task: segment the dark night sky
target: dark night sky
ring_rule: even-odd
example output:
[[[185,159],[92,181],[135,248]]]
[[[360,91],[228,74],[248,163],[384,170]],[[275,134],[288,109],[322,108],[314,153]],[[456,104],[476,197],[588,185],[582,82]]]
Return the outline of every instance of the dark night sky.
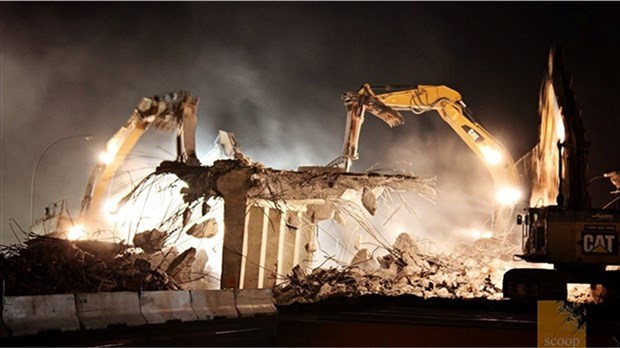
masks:
[[[234,132],[248,156],[267,165],[286,169],[309,164],[325,164],[340,154],[346,114],[339,95],[366,82],[377,84],[444,84],[458,90],[483,125],[504,143],[516,160],[536,144],[538,128],[538,92],[552,44],[562,44],[568,66],[573,75],[577,103],[582,111],[588,138],[592,141],[590,171],[592,177],[620,167],[617,145],[620,123],[616,102],[619,87],[620,37],[618,33],[619,3],[461,2],[347,2],[263,3],[259,2],[183,3],[140,2],[136,3],[0,3],[0,8],[1,41],[0,84],[2,191],[1,223],[3,243],[14,240],[7,221],[13,217],[26,229],[28,225],[31,171],[38,155],[52,141],[75,134],[92,133],[95,138],[87,144],[73,138],[51,148],[39,166],[35,191],[35,217],[40,215],[46,203],[67,197],[75,215],[99,148],[123,124],[141,97],[183,89],[200,97],[198,141],[198,154],[207,152],[219,128]],[[441,192],[462,190],[465,195],[476,194],[474,183],[490,180],[482,165],[436,115],[430,113],[418,118],[409,115],[405,126],[393,130],[369,117],[363,128],[360,148],[361,158],[353,167],[359,171],[378,161],[409,161],[418,174],[439,175]],[[137,152],[159,157],[146,162],[152,166],[169,156],[154,145],[173,151],[173,135],[147,137]],[[612,186],[601,179],[592,184],[595,205],[603,205]],[[453,199],[452,206],[466,205],[468,200]],[[134,173],[138,177],[149,169]]]

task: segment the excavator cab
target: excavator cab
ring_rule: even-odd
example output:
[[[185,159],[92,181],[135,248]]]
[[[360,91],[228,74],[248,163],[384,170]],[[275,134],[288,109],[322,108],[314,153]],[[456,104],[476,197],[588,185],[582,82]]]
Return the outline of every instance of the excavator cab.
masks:
[[[516,220],[522,224],[522,254],[514,256],[527,262],[552,265],[554,269],[532,268],[516,268],[505,273],[503,283],[504,297],[515,299],[529,298],[534,299],[566,299],[567,283],[602,284],[607,290],[608,296],[613,294],[617,298],[620,287],[620,271],[606,271],[607,265],[620,265],[619,239],[620,229],[620,211],[608,209],[572,209],[556,206],[527,208],[525,214]]]
[[[527,262],[551,263],[560,268],[576,264],[620,264],[620,255],[618,251],[618,235],[620,231],[620,211],[607,209],[569,209],[556,206],[529,208],[522,223],[522,247],[523,255],[516,255]]]
[[[517,257],[533,262],[538,259],[543,259],[545,255],[545,227],[543,222],[545,213],[547,211],[536,208],[533,208],[528,210],[525,215],[517,214],[517,225],[521,225],[522,255],[517,255]]]

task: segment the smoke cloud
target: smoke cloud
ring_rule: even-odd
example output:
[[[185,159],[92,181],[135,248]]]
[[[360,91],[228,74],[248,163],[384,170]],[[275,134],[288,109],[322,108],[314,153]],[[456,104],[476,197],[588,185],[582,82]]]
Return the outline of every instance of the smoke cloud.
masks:
[[[537,95],[549,46],[555,39],[572,38],[556,32],[568,27],[551,4],[500,4],[490,7],[482,4],[426,3],[362,3],[354,5],[340,3],[0,3],[0,94],[2,174],[1,243],[15,242],[8,222],[11,217],[28,230],[31,174],[38,155],[55,140],[78,134],[93,134],[93,140],[68,139],[51,147],[38,166],[34,191],[34,218],[40,216],[46,204],[66,197],[75,216],[89,176],[102,145],[120,128],[141,97],[184,89],[199,97],[197,144],[199,156],[209,151],[219,128],[234,132],[246,155],[275,168],[292,169],[302,165],[326,164],[340,154],[346,116],[339,95],[366,82],[382,84],[445,84],[461,92],[488,130],[503,141],[516,159],[535,145],[537,133]],[[369,118],[363,127],[360,148],[362,157],[353,169],[361,170],[376,162],[409,161],[417,175],[438,175],[439,195],[436,207],[420,201],[414,207],[427,227],[410,229],[442,237],[457,224],[472,225],[488,216],[489,185],[484,167],[435,115],[424,115],[416,125],[409,118],[405,126],[395,130]],[[162,159],[174,159],[174,135],[155,132],[145,135],[118,176],[118,185],[137,181]],[[597,69],[595,58],[585,58],[591,35],[606,34],[612,46],[620,42],[602,17],[599,27],[578,22],[583,33],[564,51],[578,63]],[[608,125],[586,119],[586,128],[601,141],[592,146],[593,154],[615,139]],[[583,108],[593,115],[606,114],[602,98],[585,93],[590,86],[583,86]],[[594,160],[590,170],[600,172],[620,167],[616,159]],[[599,17],[606,13],[602,5],[587,10]],[[603,58],[616,61],[619,50],[612,50]],[[526,13],[530,24],[526,29],[521,24]]]

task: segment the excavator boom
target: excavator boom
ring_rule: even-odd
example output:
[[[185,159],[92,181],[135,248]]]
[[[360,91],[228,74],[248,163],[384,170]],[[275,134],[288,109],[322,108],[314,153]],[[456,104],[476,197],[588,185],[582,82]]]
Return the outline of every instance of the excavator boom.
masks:
[[[100,228],[107,223],[103,220],[103,206],[109,190],[112,179],[118,169],[145,131],[152,126],[167,131],[177,131],[177,161],[190,165],[199,165],[195,150],[196,109],[198,104],[198,98],[192,97],[189,92],[179,91],[181,92],[158,95],[142,99],[134,110],[126,123],[108,141],[105,148],[89,179],[83,200],[78,220],[86,230],[93,231]]]
[[[347,92],[343,97],[347,111],[347,124],[342,156],[332,163],[345,162],[345,171],[349,171],[352,161],[359,157],[357,151],[360,133],[366,111],[376,116],[392,127],[402,125],[405,121],[400,111],[409,111],[415,114],[420,114],[434,110],[438,112],[441,117],[485,164],[496,186],[496,191],[498,202],[506,204],[512,204],[520,198],[519,179],[514,161],[505,147],[477,122],[462,100],[459,93],[445,86],[437,86],[421,85],[413,87],[401,87],[397,89],[388,86],[374,87],[366,84],[357,92]]]

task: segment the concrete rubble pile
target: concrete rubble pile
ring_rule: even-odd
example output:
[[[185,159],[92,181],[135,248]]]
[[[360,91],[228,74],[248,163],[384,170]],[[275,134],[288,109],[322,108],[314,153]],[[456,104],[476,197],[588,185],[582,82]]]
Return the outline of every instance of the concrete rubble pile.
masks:
[[[504,271],[511,267],[509,263],[498,258],[476,258],[464,255],[430,255],[425,253],[409,234],[404,233],[399,236],[387,255],[375,257],[366,249],[358,250],[350,266],[342,269],[316,269],[307,275],[298,265],[288,277],[288,281],[274,288],[274,295],[277,303],[283,305],[299,302],[301,303],[314,302],[337,296],[346,296],[351,297],[372,294],[395,296],[406,294],[414,295],[423,298],[437,297],[448,298],[478,298],[501,299],[501,277]]]
[[[605,289],[602,285],[598,284],[593,287],[589,284],[569,284],[568,288],[567,297],[568,302],[579,303],[584,303],[595,304],[599,303],[604,302],[604,298],[607,294]]]
[[[29,234],[29,239],[22,245],[3,246],[4,251],[0,257],[0,278],[4,285],[5,296],[17,296],[89,292],[179,290],[198,277],[195,276],[196,269],[204,269],[206,261],[206,254],[197,253],[193,247],[180,254],[172,247],[165,248],[157,237],[161,237],[161,232],[154,230],[138,234],[134,239],[142,242],[142,250],[122,243],[114,243],[91,240],[76,241]]]

